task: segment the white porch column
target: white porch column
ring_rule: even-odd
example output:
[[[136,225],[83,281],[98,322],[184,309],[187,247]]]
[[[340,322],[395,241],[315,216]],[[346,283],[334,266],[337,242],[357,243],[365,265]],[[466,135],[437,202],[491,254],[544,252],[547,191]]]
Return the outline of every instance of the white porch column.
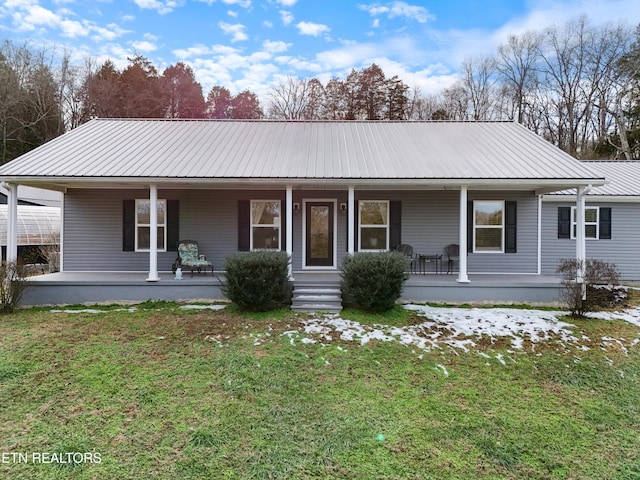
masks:
[[[467,219],[468,209],[467,204],[468,198],[466,186],[462,186],[460,192],[460,201],[459,236],[459,273],[457,281],[461,283],[470,283],[467,272],[467,254],[468,250],[467,241]]]
[[[293,280],[292,268],[293,246],[293,188],[291,185],[287,185],[286,188],[286,226],[285,224],[286,232],[286,252],[290,258],[290,262],[288,268],[289,278]]]
[[[6,256],[6,262],[15,262],[18,257],[17,253],[18,241],[18,227],[17,229],[18,221],[17,222],[18,214],[18,184],[9,184],[5,186],[8,190],[7,206],[8,210],[7,235]]]
[[[353,186],[349,186],[348,191],[347,219],[347,233],[348,231],[347,240],[347,248],[348,254],[353,255],[355,251],[355,189]]]
[[[577,187],[576,212],[576,259],[579,263],[579,267],[576,273],[576,282],[582,284],[584,280],[586,256],[585,222],[585,195],[586,191],[585,187]],[[586,293],[583,284],[583,299]]]
[[[150,238],[149,261],[149,275],[146,281],[158,281],[159,277],[157,267],[157,245],[158,241],[157,232],[158,228],[157,219],[157,201],[158,197],[157,192],[157,187],[154,183],[149,186],[150,193],[149,197],[150,201]]]
[[[541,276],[542,266],[542,205],[542,195],[538,195],[538,201],[537,224],[537,274]]]

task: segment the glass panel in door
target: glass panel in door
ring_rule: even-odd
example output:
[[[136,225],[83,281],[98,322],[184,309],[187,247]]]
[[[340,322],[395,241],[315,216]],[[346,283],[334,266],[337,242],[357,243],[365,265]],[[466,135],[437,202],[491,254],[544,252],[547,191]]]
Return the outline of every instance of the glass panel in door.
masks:
[[[333,202],[306,202],[306,266],[334,266],[334,206]]]

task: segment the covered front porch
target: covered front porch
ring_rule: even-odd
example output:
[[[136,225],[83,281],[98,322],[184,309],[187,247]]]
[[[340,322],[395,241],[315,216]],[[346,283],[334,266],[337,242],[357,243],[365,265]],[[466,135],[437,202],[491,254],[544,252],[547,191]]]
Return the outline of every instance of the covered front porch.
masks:
[[[159,272],[158,281],[152,282],[147,281],[148,272],[59,272],[31,277],[21,303],[24,306],[113,303],[135,303],[149,300],[192,301],[212,302],[225,300],[221,290],[221,283],[224,273],[185,275],[178,281],[171,272]],[[459,283],[456,274],[444,274],[411,275],[405,285],[402,301],[417,302],[458,303],[504,303],[553,304],[558,302],[562,286],[558,277],[532,274],[469,274],[470,283]],[[322,284],[334,288],[339,286],[340,278],[337,272],[306,272],[294,272],[294,287]]]

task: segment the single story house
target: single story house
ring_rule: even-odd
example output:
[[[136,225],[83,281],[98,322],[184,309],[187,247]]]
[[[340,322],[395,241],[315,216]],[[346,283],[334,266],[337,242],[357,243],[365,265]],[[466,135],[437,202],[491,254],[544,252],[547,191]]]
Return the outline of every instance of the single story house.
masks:
[[[219,277],[226,257],[237,252],[261,249],[283,250],[291,256],[291,275],[298,293],[312,294],[339,284],[339,268],[344,256],[358,252],[388,251],[404,243],[412,246],[418,265],[403,291],[405,299],[460,301],[552,301],[558,298],[559,283],[552,264],[562,256],[586,257],[585,194],[606,185],[606,174],[575,159],[515,122],[238,121],[139,119],[95,119],[0,167],[0,181],[9,185],[9,214],[17,184],[48,189],[64,193],[60,273],[38,277],[25,293],[25,303],[32,304],[123,300],[221,298]],[[568,191],[574,196],[557,200],[575,210],[575,240],[554,247],[545,234],[550,218],[543,219],[543,210],[553,208],[550,193]],[[194,239],[217,273],[176,279],[171,271],[178,239]],[[460,253],[453,266],[441,254],[447,245],[458,244]]]

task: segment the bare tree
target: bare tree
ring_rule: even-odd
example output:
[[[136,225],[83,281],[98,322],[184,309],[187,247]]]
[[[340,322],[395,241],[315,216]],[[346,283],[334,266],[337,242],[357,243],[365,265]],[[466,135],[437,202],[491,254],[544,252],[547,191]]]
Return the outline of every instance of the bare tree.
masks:
[[[26,44],[17,46],[7,40],[0,47],[0,164],[10,160],[61,134],[64,128],[61,114],[58,87],[54,77],[52,68],[53,62],[51,53],[45,49],[33,51]]]
[[[310,94],[310,80],[288,76],[270,89],[268,93],[269,101],[268,110],[270,118],[277,118],[291,120],[299,120],[305,118],[305,113],[309,112]]]
[[[532,95],[538,89],[537,74],[538,50],[541,39],[540,35],[534,32],[527,32],[520,37],[514,35],[510,36],[506,44],[498,46],[498,55],[496,61],[496,67],[501,76],[502,92],[502,97],[510,98],[515,116],[507,115],[511,118],[515,118],[518,123],[524,123],[525,117],[525,111]]]
[[[494,86],[496,82],[496,61],[491,57],[483,57],[485,58],[469,59],[463,62],[461,86],[465,91],[468,101],[469,115],[472,120],[489,120],[494,119],[495,112],[494,105]]]

